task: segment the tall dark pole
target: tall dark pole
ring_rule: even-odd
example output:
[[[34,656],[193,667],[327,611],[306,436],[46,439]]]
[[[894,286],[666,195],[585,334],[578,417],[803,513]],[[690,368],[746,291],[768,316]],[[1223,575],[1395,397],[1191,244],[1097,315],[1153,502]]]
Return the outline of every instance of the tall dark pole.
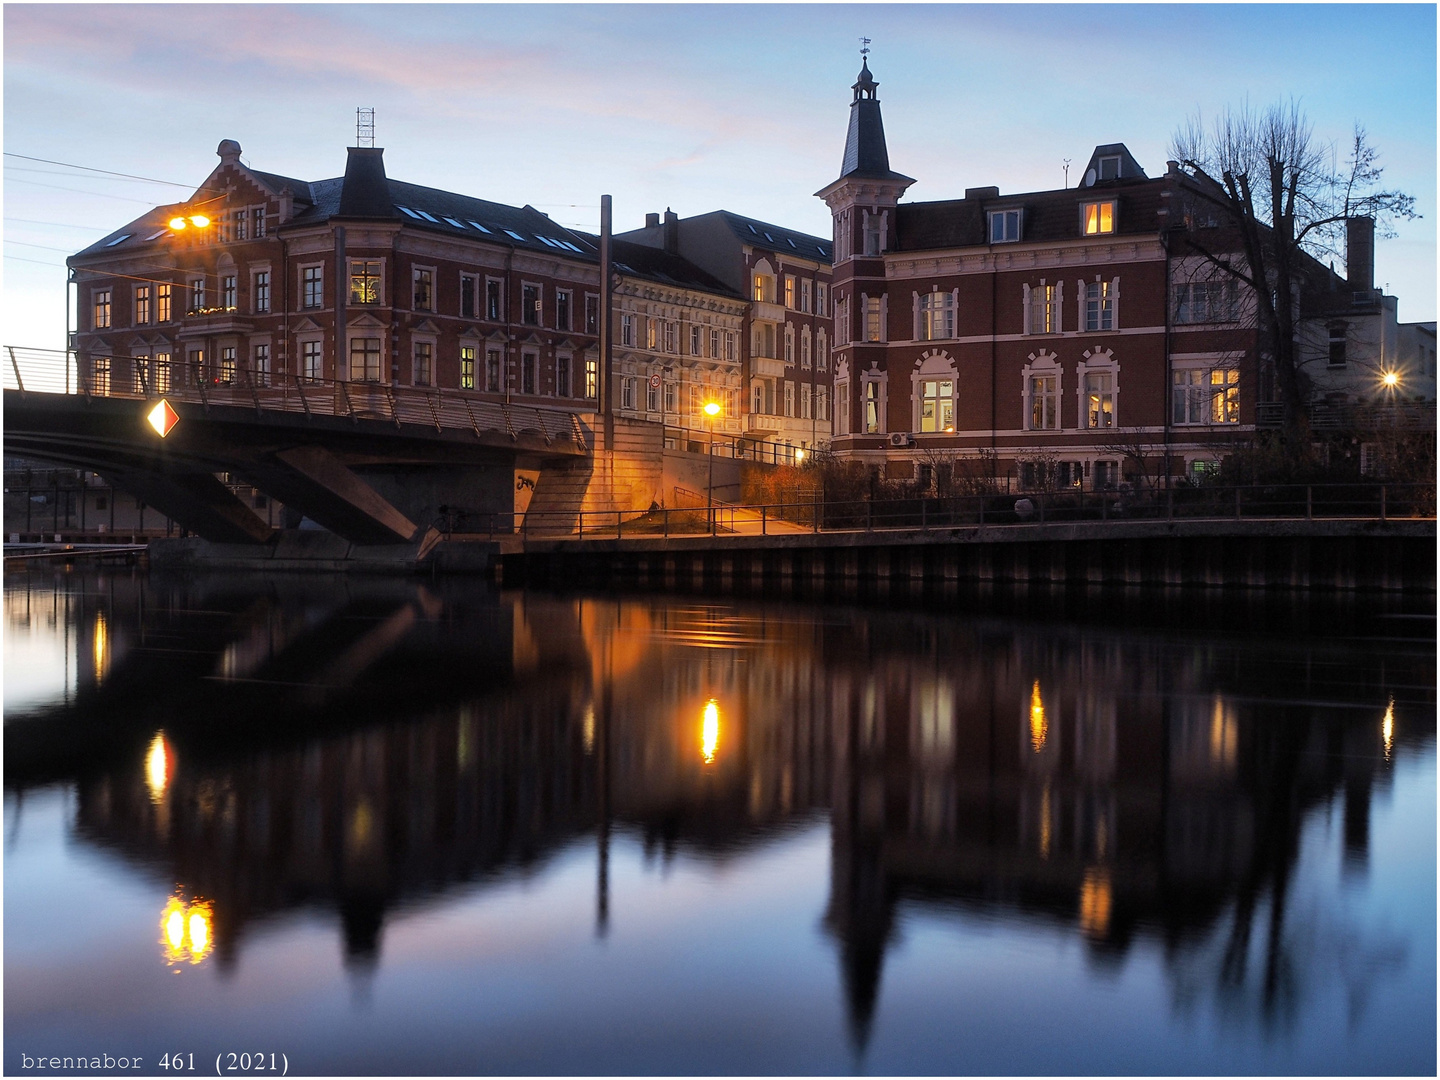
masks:
[[[335,297],[335,345],[334,378],[338,383],[342,378],[342,361],[345,357],[347,320],[347,290],[345,257],[346,245],[346,231],[344,226],[338,226],[334,229]]]
[[[601,280],[601,295],[599,327],[600,347],[600,365],[599,406],[604,434],[604,447],[609,450],[613,445],[613,429],[611,375],[611,325],[613,300],[612,217],[611,195],[606,194],[601,197],[600,268]]]

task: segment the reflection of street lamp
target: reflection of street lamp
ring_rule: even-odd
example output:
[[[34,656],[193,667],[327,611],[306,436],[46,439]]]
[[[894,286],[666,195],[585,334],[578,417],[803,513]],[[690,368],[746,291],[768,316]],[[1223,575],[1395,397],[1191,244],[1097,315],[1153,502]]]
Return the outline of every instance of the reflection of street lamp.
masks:
[[[713,435],[715,417],[721,412],[721,406],[713,400],[704,404],[703,411],[710,420],[709,440],[707,446],[708,453],[707,488],[707,517],[713,529]]]
[[[706,764],[713,764],[718,741],[719,725],[718,702],[713,698],[708,700],[704,707],[702,721],[702,756]]]

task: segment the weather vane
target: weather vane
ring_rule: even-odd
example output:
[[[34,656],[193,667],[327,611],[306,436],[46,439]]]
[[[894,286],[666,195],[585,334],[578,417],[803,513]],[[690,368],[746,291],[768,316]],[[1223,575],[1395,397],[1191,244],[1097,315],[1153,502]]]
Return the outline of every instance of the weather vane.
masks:
[[[862,48],[860,50],[862,57],[868,56],[871,39],[867,37],[862,37],[860,40],[862,44]]]

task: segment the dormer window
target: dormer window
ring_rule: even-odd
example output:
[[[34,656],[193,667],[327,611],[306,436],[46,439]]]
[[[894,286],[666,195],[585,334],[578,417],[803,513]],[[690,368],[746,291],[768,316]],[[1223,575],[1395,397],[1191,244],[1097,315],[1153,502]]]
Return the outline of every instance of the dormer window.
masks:
[[[1113,234],[1115,230],[1116,204],[1114,200],[1081,202],[1081,224],[1082,234],[1086,236]]]
[[[989,215],[991,244],[1020,241],[1021,236],[1021,219],[1022,211],[1018,209],[991,211]]]
[[[1097,164],[1098,181],[1119,179],[1121,172],[1121,159],[1119,155],[1100,157]]]

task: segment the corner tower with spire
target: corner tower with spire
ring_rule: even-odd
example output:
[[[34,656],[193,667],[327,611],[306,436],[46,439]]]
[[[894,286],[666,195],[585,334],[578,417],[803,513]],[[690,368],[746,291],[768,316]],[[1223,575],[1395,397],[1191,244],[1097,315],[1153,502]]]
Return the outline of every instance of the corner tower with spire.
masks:
[[[868,47],[862,50],[862,68],[852,88],[853,96],[840,177],[816,193],[831,208],[834,238],[832,291],[836,332],[836,381],[835,418],[837,434],[884,432],[890,389],[885,344],[889,310],[884,253],[897,247],[897,202],[914,180],[890,168],[875,80],[868,68]]]
[[[878,84],[868,68],[868,57],[863,57],[861,71],[852,87],[853,95],[841,172],[837,179],[816,193],[831,209],[835,227],[835,262],[856,257],[874,257],[893,247],[895,225],[893,207],[914,179],[894,171],[890,167],[879,101],[876,95]]]

